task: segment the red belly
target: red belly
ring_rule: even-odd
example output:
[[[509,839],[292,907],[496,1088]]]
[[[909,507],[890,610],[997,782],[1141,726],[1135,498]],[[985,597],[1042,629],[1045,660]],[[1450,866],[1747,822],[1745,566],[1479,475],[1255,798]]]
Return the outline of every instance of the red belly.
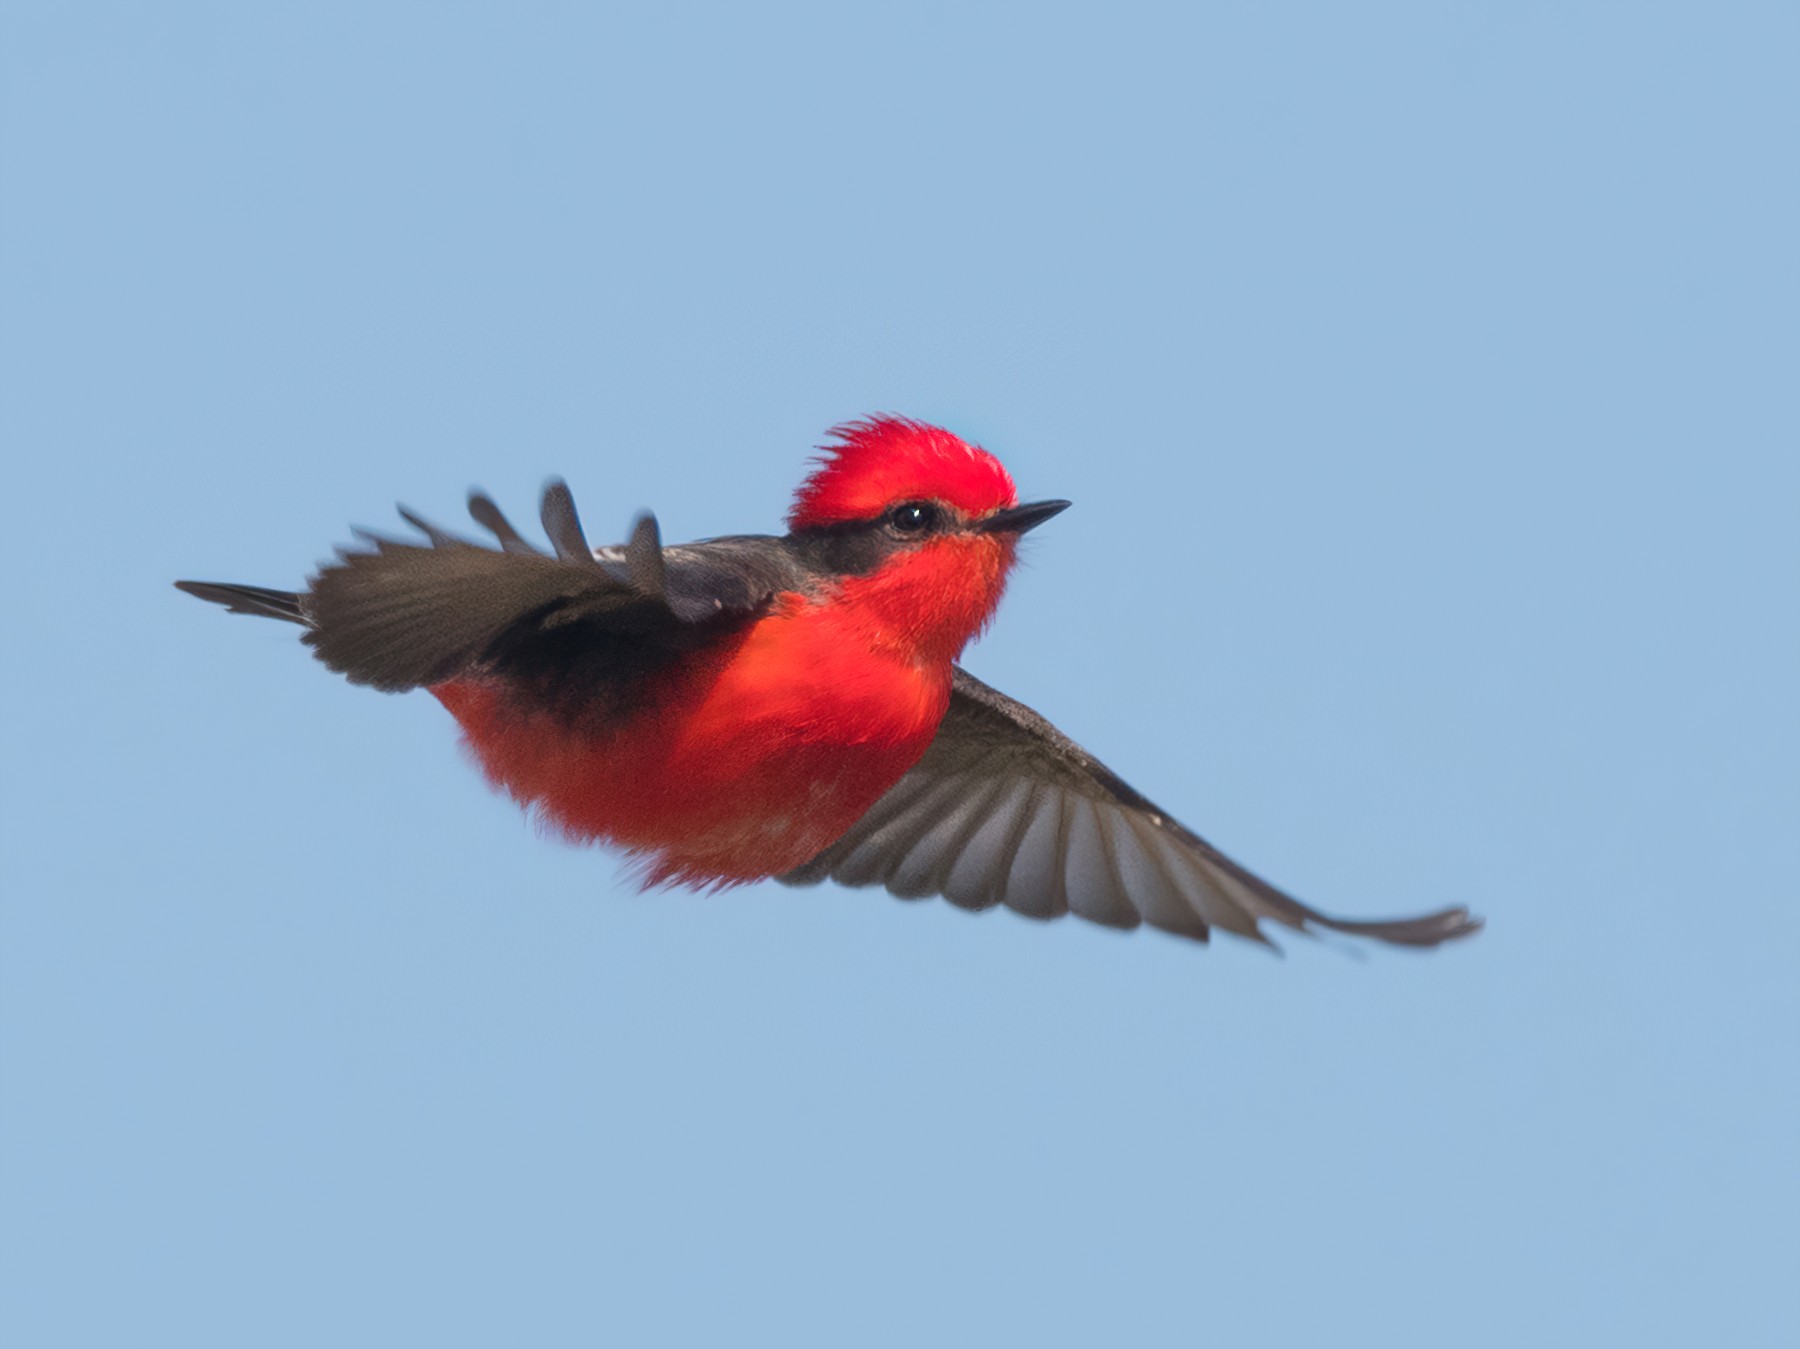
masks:
[[[631,714],[597,724],[529,705],[523,694],[498,680],[458,680],[431,689],[457,719],[487,778],[569,838],[618,845],[642,863],[645,883],[717,887],[764,878],[797,867],[837,839],[916,762],[933,737],[949,700],[949,669],[927,670],[847,644],[803,609],[789,608],[757,624],[723,660],[709,652],[659,674]]]

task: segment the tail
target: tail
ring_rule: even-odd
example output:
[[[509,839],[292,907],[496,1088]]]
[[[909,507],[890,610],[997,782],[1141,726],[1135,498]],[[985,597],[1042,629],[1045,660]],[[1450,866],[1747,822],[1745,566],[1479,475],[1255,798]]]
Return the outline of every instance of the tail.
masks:
[[[204,600],[225,606],[229,612],[255,615],[284,620],[308,627],[313,626],[300,606],[300,597],[297,593],[246,585],[189,581],[176,581],[176,588]]]

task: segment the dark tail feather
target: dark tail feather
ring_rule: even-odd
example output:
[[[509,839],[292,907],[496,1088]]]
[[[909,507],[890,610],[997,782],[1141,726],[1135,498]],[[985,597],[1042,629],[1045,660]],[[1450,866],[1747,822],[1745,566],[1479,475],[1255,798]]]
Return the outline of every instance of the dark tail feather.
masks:
[[[176,588],[204,600],[225,606],[229,612],[255,615],[284,620],[304,626],[312,626],[300,607],[298,593],[246,585],[189,581],[176,581]]]

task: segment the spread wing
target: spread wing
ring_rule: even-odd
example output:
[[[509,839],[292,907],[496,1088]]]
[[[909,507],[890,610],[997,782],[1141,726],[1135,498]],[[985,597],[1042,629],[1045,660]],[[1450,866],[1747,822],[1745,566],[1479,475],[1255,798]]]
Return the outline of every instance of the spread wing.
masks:
[[[322,662],[356,682],[391,692],[435,684],[478,670],[571,694],[637,676],[715,632],[716,624],[748,621],[776,592],[804,584],[804,575],[775,538],[740,538],[663,548],[654,516],[640,517],[627,544],[595,551],[588,545],[567,486],[554,480],[543,494],[542,521],[554,551],[546,554],[525,540],[487,496],[471,495],[469,511],[499,542],[498,550],[459,538],[402,509],[400,515],[426,537],[422,544],[362,533],[368,551],[344,551],[299,593],[211,582],[177,582],[179,588],[232,610],[295,621]]]
[[[1204,941],[1213,927],[1266,942],[1257,924],[1265,919],[1297,930],[1326,929],[1406,946],[1427,947],[1477,931],[1481,924],[1463,908],[1392,921],[1345,921],[1321,914],[1250,873],[1142,796],[1035,712],[957,668],[948,712],[925,756],[847,834],[806,865],[778,879],[801,886],[831,879],[851,887],[879,884],[903,899],[940,894],[961,907],[978,910],[1003,904],[1032,918],[1049,919],[1071,912],[1099,923],[1126,929],[1142,923]]]

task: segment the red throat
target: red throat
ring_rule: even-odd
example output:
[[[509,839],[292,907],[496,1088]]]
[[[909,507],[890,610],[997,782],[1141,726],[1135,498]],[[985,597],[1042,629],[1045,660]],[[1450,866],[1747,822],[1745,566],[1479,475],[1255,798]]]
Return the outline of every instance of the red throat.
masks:
[[[1013,539],[993,534],[941,538],[893,559],[869,575],[847,578],[839,584],[831,621],[841,629],[844,641],[926,666],[948,666],[987,625],[1000,602],[1017,550]]]

